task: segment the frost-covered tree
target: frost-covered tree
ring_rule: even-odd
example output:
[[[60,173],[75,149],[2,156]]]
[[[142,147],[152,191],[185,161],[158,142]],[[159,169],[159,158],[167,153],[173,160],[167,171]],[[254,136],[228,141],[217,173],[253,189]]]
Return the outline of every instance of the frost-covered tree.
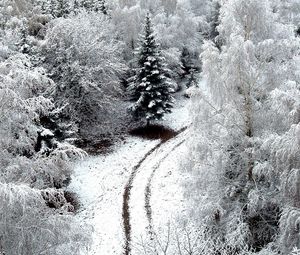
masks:
[[[179,75],[183,76],[185,75],[189,75],[191,69],[200,69],[200,61],[199,57],[203,36],[203,34],[208,33],[208,24],[205,17],[195,15],[188,2],[180,1],[176,4],[176,8],[171,16],[164,12],[157,13],[153,18],[153,22],[155,26],[155,30],[157,31],[157,39],[161,46],[163,54],[169,55],[171,50],[175,49],[180,52],[178,57],[183,61],[178,61],[177,69],[182,68],[183,70],[179,71]]]
[[[20,35],[21,39],[20,37],[20,43],[19,41],[18,46],[20,50],[20,52],[22,52],[24,54],[28,54],[30,50],[29,48],[30,46],[29,47],[28,36],[28,29],[25,24],[22,24],[21,27]]]
[[[138,36],[144,28],[140,25],[143,24],[142,18],[150,8],[153,26],[156,32],[156,39],[160,46],[162,55],[165,59],[165,63],[172,72],[170,74],[173,79],[178,79],[182,72],[180,60],[180,55],[184,48],[188,50],[191,62],[200,70],[199,54],[201,49],[202,34],[208,33],[209,27],[205,16],[200,16],[195,14],[193,9],[188,1],[168,1],[161,0],[159,1],[143,1],[139,4],[134,1],[127,2],[125,1],[117,1],[118,3],[112,4],[112,10],[110,14],[115,25],[120,39],[125,42],[124,53],[124,57],[129,64],[132,64],[134,58],[133,51],[138,46]],[[204,2],[201,1],[201,5],[204,5]]]
[[[295,31],[298,35],[299,37],[300,33],[300,5],[298,1],[296,0],[283,0],[281,1],[275,1],[274,5],[274,9],[275,9],[279,12],[281,19],[285,22],[294,24],[295,28]]]
[[[205,16],[209,14],[211,8],[210,4],[211,0],[181,0],[183,1],[178,1],[190,7],[193,12],[196,16]]]
[[[52,78],[57,85],[52,92],[58,107],[63,109],[65,120],[75,121],[82,132],[93,124],[97,123],[97,129],[107,133],[112,130],[112,125],[116,124],[116,118],[112,118],[112,113],[115,112],[116,105],[120,100],[119,76],[126,69],[120,58],[120,44],[111,33],[114,28],[110,21],[101,15],[93,12],[89,13],[83,11],[76,16],[65,19],[60,19],[54,20],[48,29],[46,39],[42,53],[46,56],[46,61],[44,64],[50,73]]]
[[[218,27],[220,23],[220,10],[221,6],[218,0],[214,0],[213,2],[212,0],[212,10],[210,19],[210,28],[209,35],[210,39],[214,41],[216,45],[220,48],[220,40],[219,36]]]
[[[62,253],[67,255],[80,254],[85,253],[88,249],[90,241],[87,234],[91,232],[88,226],[80,226],[80,224],[71,214],[67,212],[71,205],[66,203],[57,210],[48,208],[41,191],[22,184],[5,184],[0,182],[0,223],[2,227],[0,229],[0,253],[5,254],[17,255],[38,254],[57,255]],[[56,203],[63,202],[64,198],[60,194],[49,189],[44,191],[49,196],[51,202]]]
[[[53,18],[65,17],[73,11],[76,6],[76,2],[79,0],[70,1],[66,0],[33,0],[35,1],[35,5],[39,6],[43,14],[50,15],[48,14],[52,15]]]
[[[33,66],[27,54],[13,53],[15,54],[0,63],[0,166],[0,216],[0,251],[6,254],[37,254],[42,251],[46,254],[58,254],[62,252],[68,254],[78,254],[88,246],[88,228],[81,228],[72,216],[73,206],[66,201],[62,189],[67,183],[70,177],[71,169],[71,161],[82,157],[86,153],[65,142],[61,143],[52,139],[53,145],[52,149],[45,139],[51,134],[50,130],[44,128],[41,124],[41,116],[48,116],[54,105],[51,99],[46,97],[46,91],[55,84],[45,74],[45,70]],[[61,201],[52,209],[46,204],[51,200],[55,201],[55,197]],[[41,148],[37,149],[39,134],[43,137]],[[42,190],[48,190],[48,197],[42,197]],[[78,235],[78,231],[83,234]]]
[[[291,137],[296,137],[295,133],[299,124],[298,99],[299,72],[297,68],[299,57],[299,41],[294,36],[293,27],[279,22],[277,13],[274,13],[269,1],[228,0],[221,3],[219,32],[225,43],[220,51],[212,41],[204,43],[202,57],[206,86],[193,97],[193,127],[191,152],[188,164],[192,177],[188,185],[189,195],[194,202],[193,208],[197,208],[195,216],[209,234],[202,241],[208,243],[212,240],[219,244],[213,248],[220,254],[252,254],[260,251],[264,254],[275,254],[279,251],[287,255],[294,247],[299,248],[298,237],[292,227],[298,219],[299,208],[296,197],[297,189],[287,187],[296,187],[298,182],[298,163],[294,160],[299,153],[298,140],[290,141]]]
[[[132,99],[136,101],[130,109],[136,119],[145,119],[148,125],[152,120],[160,120],[165,113],[171,112],[172,102],[170,83],[166,75],[166,70],[164,66],[163,60],[160,54],[159,47],[156,41],[149,13],[146,15],[144,34],[141,40],[141,45],[138,54],[138,67],[136,76],[134,78],[133,84],[129,87],[132,92]]]
[[[115,31],[120,39],[124,45],[123,54],[123,58],[130,63],[131,63],[134,56],[133,50],[137,47],[139,34],[142,28],[142,17],[143,11],[139,5],[134,5],[130,7],[126,6],[122,8],[120,5],[117,5],[114,10],[110,13],[112,22],[115,26],[116,30]]]
[[[1,79],[0,86],[0,96],[1,100],[0,107],[1,118],[0,123],[0,132],[1,136],[0,141],[1,152],[0,160],[2,166],[0,175],[4,178],[5,182],[9,182],[13,180],[23,181],[27,178],[31,185],[39,188],[59,186],[69,178],[70,170],[65,163],[61,162],[56,166],[48,167],[52,164],[55,164],[56,156],[51,159],[52,153],[64,153],[62,149],[68,147],[55,141],[55,146],[48,148],[45,139],[42,148],[37,148],[39,133],[43,134],[50,133],[42,126],[44,117],[51,116],[54,106],[52,99],[46,97],[47,90],[54,86],[53,82],[43,74],[44,70],[39,68],[33,68],[27,56],[19,54],[3,62],[0,66],[0,75]],[[30,160],[36,160],[35,166],[42,171],[33,171],[33,167],[29,165]],[[74,147],[74,155],[85,155]],[[11,166],[12,162],[19,162],[12,170]],[[47,172],[46,176],[42,175],[43,170]],[[68,150],[72,151],[72,146],[69,146]],[[33,158],[38,153],[40,157]],[[47,149],[47,153],[42,153]],[[40,164],[45,165],[40,168]],[[58,151],[54,152],[56,148]]]

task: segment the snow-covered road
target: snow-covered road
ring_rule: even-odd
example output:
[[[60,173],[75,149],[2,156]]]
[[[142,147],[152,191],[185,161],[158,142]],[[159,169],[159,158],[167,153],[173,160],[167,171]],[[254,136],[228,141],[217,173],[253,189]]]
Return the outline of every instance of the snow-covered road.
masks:
[[[150,189],[152,185],[152,180],[156,171],[160,166],[160,165],[176,147],[180,146],[185,140],[186,133],[184,131],[187,129],[183,128],[178,135],[168,141],[159,143],[154,149],[150,151],[139,166],[133,180],[128,184],[131,185],[131,195],[129,199],[130,222],[131,228],[131,247],[126,239],[125,254],[129,254],[130,249],[132,254],[139,254],[139,247],[142,243],[140,238],[151,239],[152,223],[151,195]],[[136,252],[136,248],[138,248]]]
[[[77,193],[82,205],[80,212],[76,216],[85,224],[90,224],[94,227],[93,242],[89,255],[96,255],[126,254],[126,228],[124,228],[124,195],[126,188],[130,187],[130,198],[128,202],[128,209],[130,213],[130,239],[131,255],[140,255],[146,240],[150,240],[149,229],[149,218],[153,221],[155,233],[162,227],[167,225],[171,217],[176,216],[180,205],[183,200],[182,193],[178,192],[181,188],[180,179],[184,176],[180,171],[180,154],[185,152],[186,148],[184,142],[187,135],[187,130],[166,142],[158,140],[147,140],[128,136],[122,143],[115,145],[114,152],[108,155],[102,155],[88,158],[76,165],[71,184],[68,189]],[[163,124],[177,130],[189,125],[187,99],[181,99],[177,104],[172,114],[168,115]]]

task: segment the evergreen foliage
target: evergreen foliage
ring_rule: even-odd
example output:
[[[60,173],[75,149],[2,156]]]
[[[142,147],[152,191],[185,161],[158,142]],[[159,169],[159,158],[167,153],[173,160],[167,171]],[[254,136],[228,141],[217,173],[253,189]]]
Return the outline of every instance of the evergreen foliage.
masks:
[[[147,14],[145,22],[144,34],[141,41],[141,46],[138,53],[138,64],[137,73],[129,89],[132,91],[132,99],[136,101],[130,109],[136,119],[145,119],[148,125],[153,120],[160,120],[165,113],[170,113],[172,106],[172,99],[169,79],[166,76],[166,70],[159,50],[159,46],[156,42],[149,13]]]

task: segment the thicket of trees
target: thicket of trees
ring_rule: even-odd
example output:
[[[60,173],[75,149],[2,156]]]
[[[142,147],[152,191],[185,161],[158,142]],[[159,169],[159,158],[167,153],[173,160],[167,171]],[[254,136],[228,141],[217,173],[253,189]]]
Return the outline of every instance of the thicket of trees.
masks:
[[[179,90],[183,83],[190,84],[201,71],[206,82],[208,90],[193,90],[193,123],[190,152],[183,166],[191,173],[191,179],[186,186],[186,194],[191,199],[192,218],[199,227],[199,254],[287,254],[300,249],[299,241],[300,197],[299,135],[300,27],[299,0],[263,1],[251,0],[77,0],[1,0],[0,5],[0,254],[79,254],[89,248],[90,227],[80,225],[73,217],[75,208],[65,190],[70,180],[73,161],[87,154],[75,146],[77,139],[95,139],[124,132],[133,118],[127,110],[131,99],[135,100],[133,112],[136,117],[151,121],[159,119],[171,109],[171,89]]]
[[[85,249],[89,243],[88,234],[90,230],[86,227],[80,227],[79,223],[75,221],[72,215],[74,208],[65,197],[62,189],[69,181],[71,170],[70,162],[74,159],[85,156],[85,152],[66,142],[55,137],[53,132],[42,126],[43,119],[49,118],[59,111],[54,104],[52,98],[46,97],[47,91],[54,85],[52,80],[47,77],[43,69],[32,65],[30,58],[27,54],[10,51],[4,47],[4,51],[9,57],[4,56],[0,64],[0,136],[0,198],[1,202],[0,211],[0,251],[4,254],[37,254],[42,251],[46,254],[73,254]],[[69,232],[61,231],[68,228]]]
[[[201,229],[208,234],[201,236],[203,242],[208,244],[200,254],[290,254],[299,252],[299,181],[299,59],[300,42],[288,17],[281,16],[283,0],[277,5],[270,1],[244,0],[221,1],[218,30],[218,36],[222,43],[221,48],[214,39],[204,42],[202,55],[203,65],[203,75],[207,83],[207,91],[198,91],[193,99],[193,123],[192,144],[189,160],[186,166],[191,173],[192,179],[187,184],[195,216]]]
[[[122,132],[126,129],[132,118],[128,111],[128,78],[134,75],[139,76],[135,52],[140,45],[139,35],[143,30],[143,24],[147,12],[151,13],[157,41],[161,46],[153,45],[153,55],[146,56],[151,64],[151,70],[146,71],[152,87],[137,95],[141,98],[143,92],[157,95],[146,103],[154,112],[147,111],[147,120],[160,119],[163,114],[169,111],[169,86],[165,86],[167,79],[173,80],[173,85],[185,76],[194,65],[200,70],[199,55],[203,30],[207,25],[200,16],[187,2],[175,1],[155,1],[55,0],[2,0],[0,4],[0,244],[0,253],[13,255],[30,254],[84,254],[90,245],[91,226],[81,226],[73,217],[77,206],[72,195],[67,193],[65,189],[70,181],[72,162],[83,157],[87,154],[75,146],[77,139],[93,139]],[[165,78],[166,68],[174,70]],[[140,60],[139,68],[145,65],[145,61]]]
[[[88,127],[96,124],[100,132],[104,133],[113,128],[117,125],[117,119],[120,114],[116,111],[117,105],[121,103],[121,91],[120,80],[121,76],[127,68],[121,59],[121,43],[113,36],[114,27],[104,15],[100,15],[96,12],[88,13],[84,10],[74,17],[55,20],[48,24],[48,30],[44,41],[40,53],[43,58],[43,64],[47,70],[50,77],[54,80],[56,85],[50,93],[56,99],[55,102],[57,107],[61,108],[65,117],[77,124],[79,131],[82,136],[94,131]]]

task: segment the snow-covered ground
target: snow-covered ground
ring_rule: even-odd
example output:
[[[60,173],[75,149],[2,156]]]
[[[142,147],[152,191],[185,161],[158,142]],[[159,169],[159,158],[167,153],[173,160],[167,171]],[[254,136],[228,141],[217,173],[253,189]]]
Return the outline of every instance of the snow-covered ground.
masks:
[[[118,144],[119,148],[115,148],[115,151],[109,155],[104,155],[87,158],[76,165],[69,189],[77,193],[82,205],[80,213],[76,216],[94,227],[93,242],[90,254],[103,254],[122,254],[122,246],[124,239],[122,220],[122,208],[124,187],[130,174],[131,170],[144,154],[157,144],[160,141],[144,141],[138,138],[128,137],[123,144]]]
[[[76,165],[69,189],[77,193],[82,205],[80,211],[76,216],[84,223],[94,226],[93,239],[93,244],[88,254],[102,254],[106,255],[115,254],[123,254],[125,238],[122,215],[123,197],[124,189],[133,168],[150,150],[160,143],[159,139],[152,141],[128,136],[122,143],[115,145],[114,152],[110,154],[87,158]],[[148,185],[151,189],[150,203],[152,210],[152,218],[155,232],[159,232],[161,227],[167,226],[168,222],[184,212],[185,206],[181,190],[181,178],[184,178],[179,162],[186,150],[185,141],[188,130],[163,144],[146,158],[139,168],[133,182],[129,204],[131,225],[131,239],[132,254],[140,254],[140,244],[148,239],[149,222],[147,218],[145,206],[145,190]],[[177,130],[189,125],[188,106],[189,100],[179,97],[172,114],[166,116],[163,124]],[[152,179],[149,186],[149,177]]]

